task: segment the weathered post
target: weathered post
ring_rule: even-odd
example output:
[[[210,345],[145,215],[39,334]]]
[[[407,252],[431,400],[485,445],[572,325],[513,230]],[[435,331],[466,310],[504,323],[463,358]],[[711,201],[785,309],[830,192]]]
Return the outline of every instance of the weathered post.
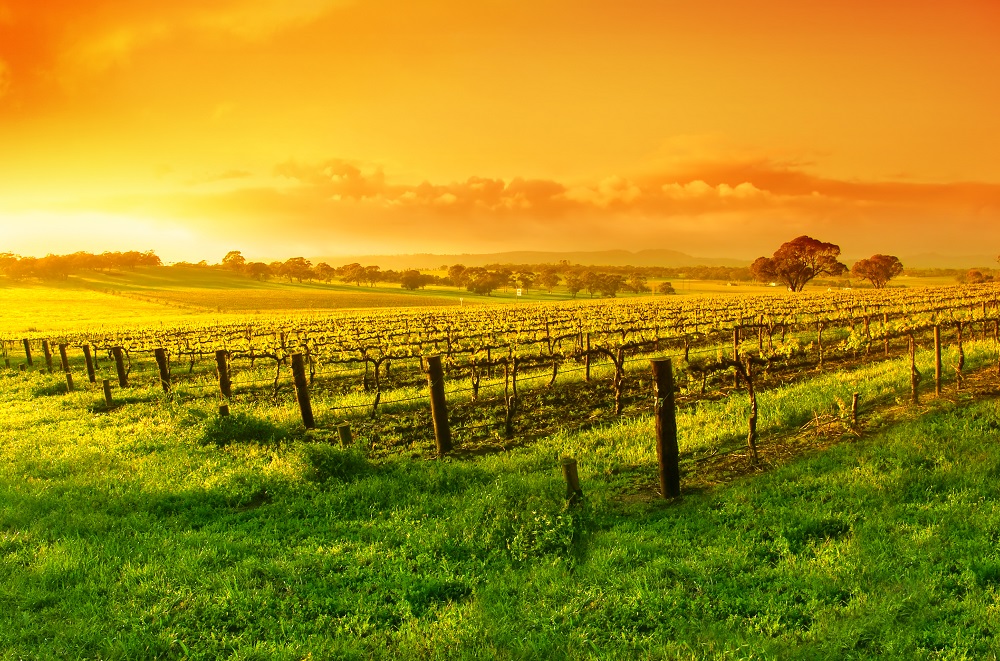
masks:
[[[72,374],[68,372],[65,372],[65,376],[67,384],[67,391],[70,393],[74,391],[74,386]]]
[[[576,503],[584,496],[579,482],[577,462],[575,458],[569,457],[562,457],[561,462],[562,471],[567,487],[567,498],[571,504]]]
[[[58,346],[60,357],[61,365],[63,372],[68,373],[70,372],[67,353],[67,347],[68,345],[64,343],[60,343]]]
[[[33,364],[31,352],[29,339],[25,338],[23,341],[23,345],[26,357],[26,361],[28,366],[32,366]]]
[[[339,423],[337,426],[341,447],[349,447],[353,442],[351,428],[349,423]]]
[[[221,404],[219,407],[219,417],[229,417],[230,413],[228,404]]]
[[[883,313],[882,328],[883,326],[883,333],[884,355],[887,356],[889,355],[889,336],[888,317],[888,313]]]
[[[428,384],[430,392],[430,402],[438,456],[442,456],[452,450],[452,442],[448,420],[445,394],[443,369],[440,355],[427,357],[428,377]]]
[[[119,381],[119,386],[123,388],[128,387],[128,381],[123,358],[123,347],[117,346],[112,348],[112,353],[115,361],[118,379]]]
[[[110,409],[113,405],[113,401],[112,397],[111,390],[110,380],[104,379],[102,383],[103,390],[105,398],[106,406]]]
[[[216,359],[219,384],[222,395],[228,399],[231,398],[231,384],[228,367],[226,350],[217,350],[215,355]]]
[[[308,384],[305,368],[304,358],[302,353],[291,353],[292,363],[292,368],[297,399],[304,425],[308,429],[314,429],[315,425],[309,397]]]
[[[52,365],[52,357],[50,345],[49,340],[45,339],[42,342],[43,351],[46,363],[47,372],[52,373],[53,370]]]
[[[96,383],[96,376],[93,358],[91,354],[90,346],[85,343],[82,347],[85,358],[86,366],[88,377],[90,383]]]
[[[166,350],[163,348],[156,348],[154,351],[155,360],[158,367],[161,385],[164,392],[169,394],[170,388],[170,377],[167,360]]]
[[[664,498],[680,496],[679,456],[673,383],[672,362],[668,359],[655,359],[651,361],[654,380],[654,409],[657,453],[661,494]]]
[[[733,329],[733,359],[734,363],[738,363],[740,359],[739,356],[740,332],[740,327],[736,325]],[[734,368],[734,388],[739,386],[739,371]]]
[[[937,397],[941,397],[942,389],[942,367],[941,344],[940,326],[935,324],[934,329],[935,359],[935,393]]]
[[[590,370],[591,364],[591,337],[590,333],[586,333],[586,339],[584,359],[585,365],[584,380],[588,382],[591,380]]]
[[[911,331],[908,336],[909,346],[910,365],[911,375],[911,400],[914,405],[919,404],[918,385],[921,377],[916,365],[916,342]]]
[[[819,321],[817,324],[817,340],[818,362],[818,367],[821,371],[823,368],[824,355],[823,348],[823,331],[825,326],[823,322]]]
[[[859,393],[853,393],[852,398],[852,423],[857,424],[858,411],[859,397]]]

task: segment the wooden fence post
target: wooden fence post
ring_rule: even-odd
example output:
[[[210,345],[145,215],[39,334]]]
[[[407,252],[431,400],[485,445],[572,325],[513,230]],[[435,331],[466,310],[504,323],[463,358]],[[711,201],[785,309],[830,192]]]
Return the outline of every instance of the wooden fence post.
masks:
[[[567,498],[571,504],[576,503],[584,496],[579,482],[577,462],[575,458],[569,457],[562,457],[561,462],[562,471],[567,487]]]
[[[348,423],[342,423],[337,425],[338,435],[339,433],[340,443],[342,447],[349,447],[353,442],[350,424]]]
[[[852,423],[857,424],[858,409],[859,399],[859,393],[853,393],[852,398]]]
[[[740,332],[740,327],[736,325],[733,329],[733,359],[734,363],[738,363],[740,359],[739,356]],[[739,386],[739,372],[734,367],[734,388]]]
[[[432,418],[438,455],[442,456],[452,450],[452,442],[448,420],[445,394],[443,369],[440,355],[427,357],[428,377]]]
[[[941,340],[940,325],[934,325],[934,332],[935,356],[935,392],[937,397],[941,397],[942,389],[942,368],[941,345]]]
[[[65,372],[65,376],[67,384],[67,391],[70,393],[74,391],[74,385],[72,375],[69,371]]]
[[[819,370],[823,369],[824,362],[823,339],[823,332],[825,325],[821,320],[817,324],[817,339],[818,361],[818,366]]]
[[[909,346],[910,365],[911,375],[911,400],[914,405],[919,404],[918,385],[921,377],[916,365],[916,343],[912,332],[908,334]]]
[[[662,498],[680,496],[679,456],[673,383],[672,363],[670,359],[655,359],[651,361],[654,380],[654,407],[656,438],[656,446],[659,469],[659,479]]]
[[[314,429],[315,425],[309,397],[308,384],[308,380],[306,375],[304,359],[302,353],[291,353],[292,363],[292,368],[297,399],[304,425],[308,429]]]
[[[128,381],[123,358],[123,347],[118,346],[116,347],[112,347],[112,353],[115,361],[118,379],[119,381],[119,386],[123,388],[128,387]]]
[[[67,353],[67,347],[68,345],[64,343],[60,343],[58,346],[60,357],[61,365],[63,372],[68,373],[70,372]]]
[[[26,361],[28,366],[32,366],[33,364],[31,352],[29,339],[26,338],[22,340],[26,357]]]
[[[591,379],[590,371],[591,363],[591,336],[589,332],[586,335],[585,351],[584,360],[585,364],[584,373],[584,380],[588,383]]]
[[[163,348],[156,348],[154,351],[155,360],[158,367],[161,385],[164,392],[169,394],[170,388],[170,376],[167,361],[166,350]]]
[[[231,398],[231,384],[228,367],[226,350],[217,350],[215,354],[216,358],[217,368],[220,390],[223,396],[228,399]]]
[[[219,417],[229,417],[230,413],[228,404],[221,404],[218,411]]]
[[[50,345],[49,340],[45,339],[42,342],[43,351],[46,363],[47,371],[51,374],[53,370],[52,365],[52,357]]]
[[[92,383],[96,383],[96,377],[93,358],[92,357],[90,347],[88,344],[84,344],[82,347],[84,353],[89,382]]]
[[[105,398],[106,406],[110,409],[113,405],[113,401],[112,397],[111,390],[110,380],[104,379],[102,383],[103,390]]]

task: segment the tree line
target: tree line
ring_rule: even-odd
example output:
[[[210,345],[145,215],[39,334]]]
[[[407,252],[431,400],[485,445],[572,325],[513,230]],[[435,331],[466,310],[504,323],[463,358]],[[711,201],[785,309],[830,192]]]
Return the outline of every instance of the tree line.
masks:
[[[72,273],[85,269],[103,271],[127,269],[132,270],[140,266],[158,266],[162,264],[161,259],[152,251],[141,252],[136,251],[92,253],[80,251],[71,254],[61,255],[50,254],[42,258],[18,256],[12,253],[0,253],[0,272],[13,280],[22,280],[28,278],[37,278],[45,280],[60,280],[68,278]]]
[[[382,270],[378,265],[363,265],[357,262],[334,267],[325,262],[314,264],[303,256],[269,263],[247,261],[239,251],[229,251],[222,260],[220,266],[262,281],[277,277],[293,282],[314,281],[331,282],[335,277],[346,283],[373,287],[379,283],[398,283],[403,289],[416,290],[429,284],[458,287],[479,295],[489,295],[498,290],[520,289],[524,293],[541,289],[549,292],[562,283],[574,298],[581,292],[612,298],[621,292],[643,293],[652,291],[647,282],[651,268],[621,267],[599,269],[566,263],[533,265],[494,264],[469,267],[459,264],[441,266],[446,275],[423,273],[415,269],[401,270]],[[658,293],[674,293],[673,287],[668,283],[660,283]]]

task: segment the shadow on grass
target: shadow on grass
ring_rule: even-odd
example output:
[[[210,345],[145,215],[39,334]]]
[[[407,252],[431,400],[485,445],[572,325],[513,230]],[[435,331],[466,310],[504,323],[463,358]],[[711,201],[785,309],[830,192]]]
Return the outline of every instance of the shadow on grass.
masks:
[[[113,400],[110,406],[102,399],[95,402],[86,408],[90,413],[97,414],[108,413],[127,405],[142,404],[149,404],[163,401],[161,396],[140,396],[136,395],[132,396],[124,396],[119,395],[113,396]],[[65,385],[63,389],[65,395]]]
[[[237,413],[229,416],[220,416],[209,419],[205,425],[204,432],[201,438],[202,444],[212,444],[221,447],[237,442],[247,442],[263,444],[275,444],[289,437],[288,431],[269,422],[243,413]]]
[[[32,391],[32,398],[66,395],[69,391],[66,381],[61,382],[56,381],[35,387]]]

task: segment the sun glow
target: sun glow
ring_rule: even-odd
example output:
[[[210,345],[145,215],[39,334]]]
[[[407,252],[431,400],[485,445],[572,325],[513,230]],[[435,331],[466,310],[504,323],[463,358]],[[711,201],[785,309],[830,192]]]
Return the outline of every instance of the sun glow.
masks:
[[[1000,91],[986,62],[1000,61],[1000,5],[984,0],[960,0],[946,5],[845,2],[820,6],[777,0],[753,4],[722,0],[707,6],[630,0],[624,3],[430,2],[319,0],[295,4],[238,0],[207,10],[197,3],[156,4],[58,0],[43,8],[26,0],[8,0],[0,6],[0,236],[5,249],[25,254],[70,249],[116,249],[128,241],[191,261],[235,248],[284,256],[314,247],[329,254],[370,247],[373,252],[521,249],[671,248],[712,255],[750,258],[801,232],[820,232],[852,254],[893,251],[969,253],[969,241],[956,230],[978,232],[980,245],[1000,243],[1000,140],[993,109],[1000,106]],[[59,229],[43,239],[22,229],[34,223]]]

